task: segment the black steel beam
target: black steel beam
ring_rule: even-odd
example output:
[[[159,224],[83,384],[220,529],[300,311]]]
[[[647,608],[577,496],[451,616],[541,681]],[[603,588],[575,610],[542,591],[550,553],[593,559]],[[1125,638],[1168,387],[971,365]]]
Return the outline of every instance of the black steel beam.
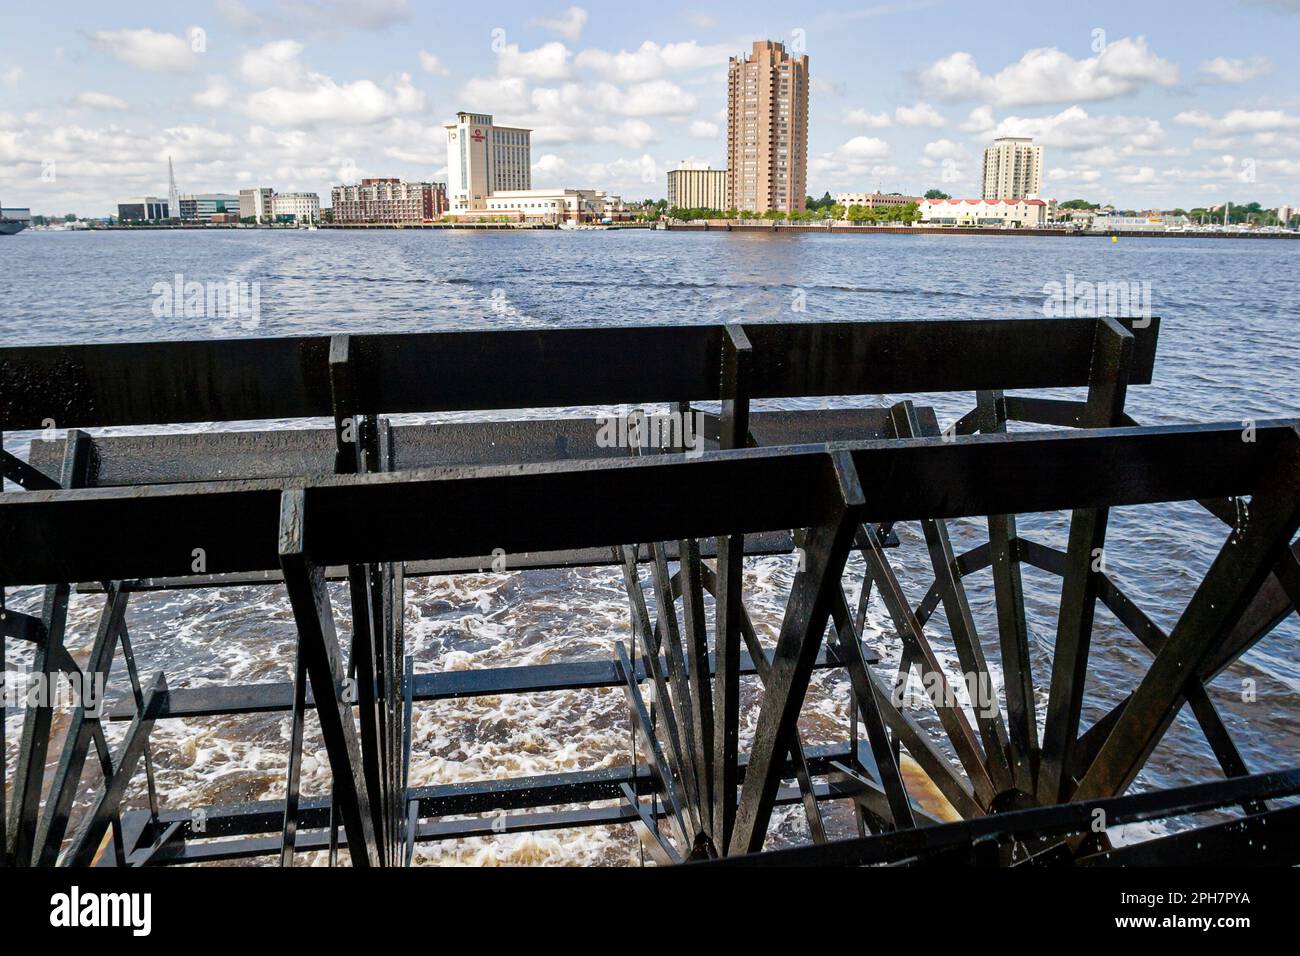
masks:
[[[644,403],[716,398],[719,393],[723,328],[697,325],[350,335],[357,414]],[[0,431],[36,429],[52,418],[60,428],[333,416],[328,337],[317,337],[16,347],[0,350]],[[761,398],[839,394],[876,394],[1054,387],[1087,384],[1095,319],[1006,319],[819,323],[750,323],[743,327],[755,350],[751,396]],[[1133,382],[1149,381],[1158,327],[1155,319],[1140,332],[1139,360]]]
[[[35,843],[36,863],[47,866],[55,864],[66,831],[73,802],[77,793],[93,732],[103,715],[104,701],[99,701],[97,712],[88,715],[84,697],[74,711],[65,736],[58,763],[46,801],[45,812]],[[105,686],[123,624],[129,595],[111,583],[84,673],[82,692],[94,686],[95,680],[101,680]],[[155,718],[159,701],[154,701]]]
[[[514,811],[619,799],[624,783],[643,795],[654,792],[656,785],[655,773],[646,763],[635,767],[624,765],[601,769],[411,788],[409,799],[415,802],[418,818]],[[186,840],[213,839],[261,833],[279,833],[283,822],[284,801],[262,801],[200,808],[206,827],[202,834],[192,830],[197,808],[165,810],[141,832],[144,839],[156,836],[152,828],[181,822]],[[328,797],[305,797],[300,801],[299,831],[319,829],[329,825],[331,801]],[[810,773],[826,774],[832,762],[850,759],[852,751],[847,743],[808,747],[806,754]],[[788,800],[783,796],[780,802],[792,802],[802,799],[796,788]],[[742,756],[740,768],[742,779],[747,769],[748,760]],[[782,773],[792,777],[794,767],[787,765]],[[278,852],[281,840],[277,835],[273,852]]]
[[[1293,422],[1258,423],[1255,442],[1242,442],[1238,424],[1115,429],[908,440],[716,452],[696,458],[666,454],[628,460],[321,477],[308,483],[259,481],[78,491],[23,492],[0,497],[0,533],[12,545],[0,554],[0,585],[192,574],[192,549],[205,546],[209,572],[270,570],[279,564],[276,549],[280,494],[285,487],[303,487],[319,519],[308,531],[308,546],[324,566],[359,560],[382,562],[488,553],[499,546],[507,553],[815,526],[830,518],[827,502],[804,492],[827,475],[833,451],[849,451],[860,473],[870,476],[871,494],[864,506],[864,520],[887,521],[1123,505],[1254,493],[1268,488],[1268,466],[1297,427]],[[105,551],[88,528],[149,527],[150,535],[127,536]],[[502,501],[521,504],[510,522],[485,521],[483,516],[500,513]]]
[[[423,702],[482,696],[555,692],[569,690],[621,687],[622,679],[613,661],[575,661],[557,663],[414,674],[412,696],[414,701]],[[267,682],[242,685],[213,685],[190,688],[171,688],[164,694],[157,719],[221,716],[260,713],[288,712],[292,709],[293,682]],[[107,718],[114,721],[130,720],[135,712],[131,699],[122,699],[108,709]],[[758,673],[753,656],[742,652],[739,672],[745,676]],[[840,666],[836,656],[823,650],[814,666],[821,668]],[[865,644],[860,649],[868,663],[878,662],[878,655]],[[645,678],[644,663],[637,660],[639,679]],[[306,706],[314,707],[315,703],[309,689]],[[716,665],[716,657],[711,656],[711,664]],[[772,654],[770,650],[765,652],[769,661]]]
[[[53,716],[53,703],[47,698],[26,707],[14,779],[12,808],[8,821],[7,839],[12,860],[19,866],[32,865],[40,849],[36,842],[38,822]],[[30,671],[51,688],[63,668],[67,652],[63,643],[70,592],[68,583],[47,581],[41,611],[39,637]],[[83,485],[89,466],[89,445],[85,433],[73,430],[69,435],[61,466],[59,484],[63,489]],[[7,541],[7,552],[13,552],[14,543],[0,533],[0,540]],[[97,537],[95,544],[102,549],[104,541]],[[15,496],[0,495],[5,500]]]
[[[338,413],[336,429],[223,430],[202,432],[88,436],[91,449],[87,488],[225,480],[248,480],[314,476],[336,473],[340,445],[355,452],[357,421],[351,414]],[[580,417],[399,425],[392,428],[392,470],[469,465],[512,465],[537,462],[627,457],[626,449],[600,443],[601,417],[594,414]],[[887,409],[867,408],[757,411],[750,420],[750,434],[758,446],[804,444],[810,442],[870,440],[887,436]],[[31,442],[30,467],[37,472],[22,484],[29,490],[51,490],[57,487],[65,440],[36,438]],[[721,442],[706,431],[704,449],[717,449]],[[352,463],[345,453],[342,464]]]
[[[855,866],[889,862],[960,846],[969,846],[986,837],[1004,841],[1091,831],[1097,809],[1103,810],[1108,827],[1210,811],[1241,802],[1300,795],[1300,768],[1137,794],[1024,809],[973,819],[896,831],[817,846],[796,847],[710,861],[699,865],[816,866]]]
[[[863,492],[852,457],[842,450],[833,454],[833,475],[803,489],[805,496],[823,498],[834,507],[827,520],[810,527],[805,544],[805,566],[797,572],[789,596],[756,725],[749,767],[741,792],[732,838],[726,848],[728,854],[755,852],[763,846],[777,789],[781,779],[781,765],[795,742],[797,721],[815,660],[831,613],[833,599],[840,594],[840,579],[861,515]]]
[[[157,711],[160,695],[167,688],[164,676],[160,671],[143,697],[143,706],[126,734],[119,757],[114,764],[111,776],[106,776],[104,787],[83,819],[64,860],[66,865],[77,867],[90,866],[112,819],[116,816],[127,785],[144,753]]]
[[[355,866],[379,866],[380,853],[371,813],[371,802],[377,796],[369,791],[363,779],[362,762],[351,705],[345,701],[344,670],[338,644],[331,605],[320,566],[312,561],[305,546],[305,525],[309,512],[303,492],[284,492],[278,545],[289,597],[299,632],[298,650],[317,702],[328,702],[317,710],[333,776],[333,786],[342,820],[354,848],[352,859]]]
[[[1300,528],[1300,436],[1295,436],[1276,462],[1277,484],[1267,493],[1253,496],[1248,519],[1232,532],[1199,586],[1080,782],[1074,799],[1090,799],[1122,793],[1134,779],[1186,700],[1186,685],[1217,647],[1224,642],[1247,609]]]
[[[1074,783],[1068,775],[1077,738],[1084,695],[1099,579],[1104,567],[1104,547],[1108,516],[1107,508],[1075,508],[1072,515],[1054,647],[1051,682],[1043,735],[1037,786],[1039,802],[1052,803],[1068,799]],[[1086,428],[1105,428],[1121,424],[1135,342],[1133,334],[1116,323],[1103,321],[1097,325],[1095,352],[1087,401],[1079,423]]]

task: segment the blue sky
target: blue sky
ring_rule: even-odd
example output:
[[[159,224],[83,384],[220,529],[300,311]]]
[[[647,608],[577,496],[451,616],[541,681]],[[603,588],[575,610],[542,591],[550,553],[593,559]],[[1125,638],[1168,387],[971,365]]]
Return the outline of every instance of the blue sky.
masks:
[[[981,150],[997,134],[1032,135],[1045,146],[1046,194],[1063,200],[1080,196],[1132,208],[1208,205],[1224,201],[1300,202],[1300,0],[1054,3],[905,0],[882,3],[581,3],[425,3],[414,0],[219,0],[191,3],[140,1],[19,4],[6,0],[0,19],[0,201],[46,213],[106,214],[125,196],[166,193],[166,158],[173,155],[181,191],[232,191],[251,185],[319,191],[327,203],[330,184],[369,175],[443,180],[447,161],[443,125],[460,108],[495,113],[502,122],[534,127],[534,185],[606,188],[635,199],[665,195],[665,173],[683,159],[724,166],[726,59],[763,37],[803,46],[811,60],[809,191],[942,189],[954,195],[977,195]]]

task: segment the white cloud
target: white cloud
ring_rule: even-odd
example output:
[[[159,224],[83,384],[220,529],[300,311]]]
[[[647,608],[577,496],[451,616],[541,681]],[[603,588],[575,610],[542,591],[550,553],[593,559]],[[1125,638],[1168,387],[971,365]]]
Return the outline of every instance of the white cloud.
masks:
[[[86,91],[76,95],[75,102],[79,105],[94,109],[111,110],[126,110],[130,107],[127,102],[121,98],[97,91]]]
[[[1272,72],[1274,66],[1267,56],[1254,56],[1247,58],[1228,58],[1220,56],[1200,63],[1200,72],[1214,81],[1226,84],[1239,84]]]
[[[691,123],[689,127],[689,134],[693,137],[705,139],[716,139],[719,134],[719,128],[717,124],[711,122],[700,120],[696,120]]]
[[[853,109],[846,114],[844,122],[849,125],[862,126],[871,129],[885,128],[892,125],[892,120],[887,112],[871,113],[862,109]]]
[[[570,6],[560,18],[540,18],[533,20],[535,24],[558,33],[572,41],[577,41],[588,19],[588,14],[586,10],[577,6]]]
[[[534,129],[533,142],[540,144],[592,141],[594,128],[601,127],[639,131],[634,137],[638,142],[651,142],[644,125],[622,127],[610,124],[610,118],[637,120],[658,116],[686,116],[695,110],[695,98],[668,81],[660,80],[623,88],[607,83],[586,84],[574,82],[529,90],[521,78],[496,77],[469,81],[463,92],[463,100],[475,108],[501,113],[500,120]]]
[[[958,159],[964,157],[964,147],[948,139],[941,139],[924,145],[923,152],[925,159],[936,162],[948,159]]]
[[[627,193],[655,184],[661,185],[662,179],[659,165],[649,154],[644,154],[640,157],[633,159],[617,159],[610,162],[589,164],[581,171],[588,183],[601,183],[603,187]]]
[[[931,95],[947,100],[982,99],[997,105],[1023,105],[1108,99],[1133,93],[1147,85],[1172,86],[1178,82],[1178,68],[1149,49],[1143,36],[1110,42],[1096,57],[1078,60],[1053,47],[1030,50],[1017,62],[992,75],[982,74],[970,52],[956,52],[926,68],[920,75],[921,85]]]
[[[548,188],[539,185],[540,183],[557,184],[563,182],[569,176],[571,167],[567,161],[554,154],[543,154],[532,165],[531,170],[533,182],[536,188]]]
[[[450,71],[441,61],[439,57],[426,51],[422,50],[418,53],[421,69],[428,73],[443,76],[449,75]]]
[[[1300,117],[1294,117],[1280,110],[1244,110],[1239,109],[1230,111],[1217,119],[1203,110],[1193,110],[1181,112],[1174,117],[1173,121],[1181,125],[1203,128],[1221,134],[1231,135],[1300,127]]]
[[[148,29],[124,29],[115,31],[98,31],[93,36],[93,42],[121,61],[139,69],[154,72],[186,72],[193,68],[196,54],[192,50],[189,40],[175,34],[161,33]]]
[[[647,40],[637,50],[614,53],[595,49],[584,50],[576,56],[574,62],[579,68],[591,70],[614,82],[625,83],[641,82],[712,66],[725,65],[734,51],[726,45],[700,45],[694,41],[660,44]]]
[[[1074,168],[1053,168],[1048,171],[1047,178],[1052,185],[1060,184],[1065,185],[1071,184],[1090,185],[1099,181],[1102,175],[1099,170],[1083,167]]]
[[[366,125],[423,108],[423,94],[412,86],[409,74],[402,74],[397,84],[389,91],[369,80],[360,80],[341,84],[324,75],[308,74],[303,84],[294,88],[273,87],[253,93],[247,98],[246,109],[250,116],[261,123],[303,128],[326,123],[345,125]]]
[[[269,28],[270,24],[268,20],[239,0],[216,0],[214,7],[219,15],[229,24],[236,29],[245,33],[260,32]]]
[[[877,138],[857,135],[828,155],[843,161],[853,162],[888,158],[889,153],[888,144]]]
[[[683,115],[693,112],[696,106],[696,99],[671,82],[663,79],[649,82],[636,84],[623,89],[607,83],[597,84],[592,91],[592,99],[599,109],[625,116]],[[542,91],[535,91],[534,99]]]
[[[240,0],[216,0],[215,9],[226,22],[242,33],[307,33],[320,36],[336,36],[343,32],[360,30],[381,31],[413,19],[409,0],[273,0],[273,12],[261,13]]]
[[[996,136],[1031,136],[1041,145],[1061,147],[1069,149],[1093,147],[1119,141],[1129,147],[1152,149],[1162,144],[1165,134],[1158,120],[1144,117],[1116,115],[1091,116],[1080,106],[1072,106],[1055,115],[1039,117],[1006,117],[996,127]]]
[[[409,74],[403,73],[389,90],[368,79],[340,83],[326,75],[310,70],[300,59],[304,46],[295,40],[278,40],[246,52],[240,59],[239,72],[247,82],[263,88],[248,95],[241,104],[244,111],[257,122],[300,129],[327,123],[343,126],[368,125],[421,109],[424,105],[423,94],[413,86]],[[221,107],[231,96],[223,81],[217,78],[203,93],[195,95],[195,103]]]
[[[0,73],[0,86],[10,89],[15,89],[21,80],[24,72],[22,68],[18,66],[14,66]]]
[[[521,51],[517,44],[508,44],[497,55],[497,68],[500,75],[546,80],[563,79],[569,76],[568,59],[571,53],[561,42],[553,41],[531,51]]]
[[[528,100],[528,86],[524,78],[495,76],[493,77],[472,78],[465,84],[461,96],[466,108],[490,112],[518,111],[526,107]]]
[[[699,28],[706,29],[717,26],[719,21],[716,17],[696,12],[689,12],[685,15],[688,21]]]
[[[633,149],[642,149],[657,138],[654,129],[643,120],[630,119],[616,125],[603,125],[592,128],[590,136],[593,141],[601,143],[615,143],[627,146]]]
[[[298,84],[305,76],[306,71],[299,59],[304,48],[302,43],[292,40],[278,40],[245,52],[240,60],[239,71],[243,78],[251,84],[265,86],[290,86]]]
[[[959,127],[962,131],[979,135],[992,131],[996,126],[992,107],[988,105],[983,105],[972,110],[965,121],[961,123]]]
[[[1117,179],[1121,182],[1132,185],[1151,184],[1157,182],[1157,172],[1153,167],[1145,166],[1141,167],[1133,167],[1117,175]]]
[[[895,111],[895,119],[900,126],[939,128],[945,125],[946,121],[929,103],[919,102],[910,107],[900,106]]]
[[[198,106],[213,109],[220,109],[225,107],[231,100],[234,94],[230,87],[221,76],[211,76],[205,89],[191,96],[191,102]]]

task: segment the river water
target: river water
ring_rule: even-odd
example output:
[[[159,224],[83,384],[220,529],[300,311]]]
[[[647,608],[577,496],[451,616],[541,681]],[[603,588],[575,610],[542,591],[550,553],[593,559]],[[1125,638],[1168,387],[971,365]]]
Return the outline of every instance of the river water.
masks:
[[[1300,242],[1196,239],[1081,239],[951,236],[783,236],[648,232],[392,232],[222,230],[202,232],[27,233],[0,242],[0,345],[450,329],[750,321],[1037,317],[1043,314],[1045,284],[1074,281],[1147,283],[1162,329],[1153,385],[1129,389],[1129,413],[1145,424],[1300,417]],[[406,641],[419,672],[608,657],[631,634],[621,576],[614,568],[407,580]],[[629,732],[623,695],[610,689],[417,705],[411,776],[413,786],[613,766],[629,760]],[[294,627],[284,594],[271,586],[135,596],[127,620],[143,671],[166,670],[170,687],[291,679]],[[153,734],[153,757],[164,808],[282,798],[288,739],[288,717],[243,717],[158,723]],[[1124,508],[1111,513],[1107,569],[1158,624],[1171,628],[1224,538],[1224,526],[1192,504]],[[1300,746],[1300,622],[1294,616],[1218,679],[1210,691],[1252,771],[1291,765]],[[639,841],[629,826],[476,839],[420,846],[416,863],[637,863]],[[1149,662],[1148,654],[1102,609],[1094,635],[1083,724],[1098,718],[1135,685]],[[155,307],[158,283],[173,284],[178,273],[187,281],[256,283],[258,314],[245,325],[177,316]],[[1185,711],[1153,755],[1135,789],[1213,779],[1219,771],[1194,721]],[[794,569],[790,557],[749,559],[746,597],[763,640],[774,640]],[[1059,579],[1024,568],[1041,722],[1048,686]],[[848,687],[838,672],[817,674],[801,724],[807,743],[829,742],[846,736]],[[919,527],[903,526],[893,562],[914,605],[932,579]],[[94,634],[102,596],[73,595],[67,644],[82,661]],[[996,671],[997,644],[990,578],[985,571],[968,580],[976,621]],[[865,637],[881,655],[881,674],[893,674],[901,647],[880,605],[872,601]],[[322,741],[309,718],[303,791],[325,793],[329,777]],[[1022,533],[1064,548],[1067,518],[1056,514],[1024,517]],[[802,810],[793,806],[774,816],[769,846],[806,840]],[[941,610],[927,629],[952,675],[959,673]],[[965,396],[921,396],[947,424],[973,403]],[[14,771],[22,712],[6,710],[8,770]],[[953,535],[962,551],[980,541],[982,522],[956,522]],[[40,591],[26,588],[8,594],[11,608],[38,613]],[[31,654],[9,642],[8,680],[21,680]],[[853,826],[844,807],[827,807],[831,831],[847,837]],[[855,601],[863,564],[854,557],[845,578]],[[24,455],[31,435],[5,434],[5,447]],[[334,590],[335,609],[347,634],[346,595]],[[110,695],[126,688],[120,662],[110,683]],[[135,781],[128,802],[144,806],[144,785]],[[741,745],[753,731],[754,711],[748,707]],[[766,407],[812,407],[796,400]]]

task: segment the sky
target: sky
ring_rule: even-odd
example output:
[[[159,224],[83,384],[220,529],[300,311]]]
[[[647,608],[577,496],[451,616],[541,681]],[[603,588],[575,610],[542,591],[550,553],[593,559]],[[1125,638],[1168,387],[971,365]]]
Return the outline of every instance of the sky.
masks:
[[[726,66],[758,39],[774,39],[810,56],[809,193],[882,190],[916,194],[935,187],[958,197],[978,196],[982,150],[997,135],[1029,135],[1045,147],[1045,197],[1110,202],[1125,209],[1209,206],[1225,201],[1300,204],[1300,0],[1135,0],[1082,3],[956,0],[687,3],[425,2],[418,0],[53,0],[43,3],[0,2],[0,202],[46,214],[107,215],[128,196],[167,195],[167,158],[173,157],[180,192],[232,192],[252,186],[319,192],[327,206],[330,186],[370,176],[446,181],[446,124],[460,110],[494,113],[500,123],[533,127],[533,185],[606,189],[632,200],[666,195],[666,172],[685,160],[725,168]]]

